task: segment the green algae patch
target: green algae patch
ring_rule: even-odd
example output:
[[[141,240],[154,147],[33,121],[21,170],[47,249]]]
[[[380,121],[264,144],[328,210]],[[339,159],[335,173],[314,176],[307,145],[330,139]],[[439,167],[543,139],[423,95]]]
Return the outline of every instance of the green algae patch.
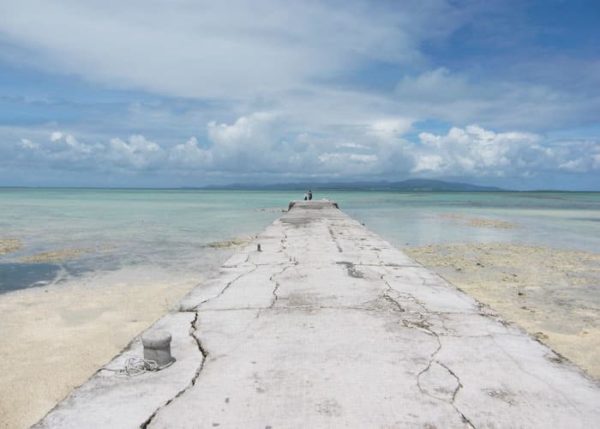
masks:
[[[62,249],[51,251],[43,252],[28,256],[21,259],[22,262],[31,263],[50,263],[63,262],[69,260],[78,258],[85,254],[92,252],[90,249],[73,248],[74,249]]]
[[[19,250],[23,247],[22,243],[19,239],[11,238],[0,238],[0,255],[3,255],[15,252]]]
[[[513,229],[519,226],[518,225],[507,221],[489,218],[477,217],[466,216],[461,214],[451,213],[446,213],[438,215],[440,218],[451,221],[463,224],[467,226],[478,228],[507,229]]]
[[[232,239],[220,241],[212,242],[207,244],[207,247],[216,248],[233,248],[242,246],[247,244],[251,242],[255,237],[247,236],[249,237],[236,237]]]

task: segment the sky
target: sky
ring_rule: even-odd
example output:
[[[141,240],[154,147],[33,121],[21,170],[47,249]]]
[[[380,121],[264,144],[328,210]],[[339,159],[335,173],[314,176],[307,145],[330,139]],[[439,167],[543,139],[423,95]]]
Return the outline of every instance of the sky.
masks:
[[[410,0],[278,1],[129,0],[121,3],[102,0],[0,0],[0,186],[188,187],[242,183],[396,181],[411,178],[429,178],[521,189],[600,190],[600,2],[593,0]]]

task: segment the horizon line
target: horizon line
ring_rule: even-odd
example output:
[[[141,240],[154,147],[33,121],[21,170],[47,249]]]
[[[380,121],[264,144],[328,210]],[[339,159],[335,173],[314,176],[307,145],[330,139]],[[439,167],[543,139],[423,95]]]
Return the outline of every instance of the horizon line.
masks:
[[[200,187],[187,186],[177,187],[151,187],[129,186],[50,186],[40,185],[36,186],[28,185],[0,185],[0,189],[53,189],[58,190],[62,189],[85,190],[139,190],[178,191],[192,191],[196,190],[211,191],[244,190],[242,191],[273,191],[296,190],[302,190],[305,188],[291,189],[277,189],[277,185],[256,185],[255,189],[252,184],[247,186],[235,185],[212,185]],[[420,189],[410,190],[382,188],[383,189],[366,189],[363,187],[354,187],[337,188],[333,186],[312,186],[312,189],[341,191],[386,192],[411,193],[478,193],[525,193],[529,192],[542,193],[550,193],[554,192],[567,193],[600,193],[600,190],[572,190],[550,189],[527,189],[523,190],[507,189],[502,188],[487,190],[483,189],[479,190],[436,190]],[[266,189],[260,189],[265,186],[271,186],[274,188]]]

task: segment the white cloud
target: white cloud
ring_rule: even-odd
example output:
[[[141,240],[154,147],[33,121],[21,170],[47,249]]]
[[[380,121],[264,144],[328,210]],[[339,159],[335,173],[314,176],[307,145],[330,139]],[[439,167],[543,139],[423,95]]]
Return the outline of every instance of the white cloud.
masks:
[[[371,163],[375,162],[379,159],[376,155],[372,155],[353,153],[324,153],[318,156],[318,160],[322,163],[326,164],[331,163],[335,164],[340,163]]]
[[[439,68],[426,71],[416,76],[406,76],[402,78],[396,86],[395,91],[397,96],[403,101],[412,102],[419,99],[428,100],[436,99],[439,102],[443,100],[448,101],[462,99],[471,92],[472,87],[464,76],[453,74],[446,68]]]
[[[37,143],[33,143],[30,139],[24,138],[22,138],[20,142],[20,146],[25,149],[30,150],[34,150],[39,148],[39,146]]]
[[[370,126],[372,134],[384,140],[389,140],[401,137],[404,134],[410,130],[413,122],[413,120],[406,118],[389,118],[387,119],[382,119],[374,121]]]
[[[275,93],[299,87],[317,78],[325,78],[370,60],[377,60],[405,64],[420,61],[419,43],[448,34],[456,25],[461,16],[442,0],[412,2],[390,14],[388,9],[365,0],[349,0],[342,5],[328,2],[291,2],[279,0],[234,0],[226,2],[200,1],[156,1],[151,8],[145,0],[134,0],[113,4],[97,0],[87,1],[67,0],[50,5],[39,0],[0,3],[0,32],[15,45],[22,46],[29,55],[22,55],[21,61],[34,64],[42,60],[46,67],[63,72],[78,74],[88,79],[112,85],[126,85],[170,95],[189,97],[237,97],[260,93]]]
[[[85,170],[89,172],[142,174],[148,170],[155,170],[166,176],[189,175],[217,175],[227,181],[236,181],[240,176],[252,180],[261,180],[266,177],[276,177],[278,181],[293,177],[385,179],[392,180],[413,175],[424,177],[469,177],[474,179],[484,177],[533,177],[537,175],[564,172],[571,174],[594,174],[600,170],[600,142],[595,140],[569,141],[548,141],[541,135],[517,131],[497,132],[475,125],[464,127],[453,127],[443,134],[420,133],[417,142],[394,136],[392,144],[373,136],[371,127],[352,129],[338,141],[335,136],[290,133],[286,118],[269,113],[259,112],[243,116],[230,122],[209,122],[203,135],[170,145],[153,141],[142,135],[133,135],[125,139],[114,138],[103,141],[76,138],[70,133],[59,131],[60,139],[46,133],[46,140],[23,137],[14,146],[13,159],[24,161],[30,166],[49,166],[56,169]]]
[[[58,160],[62,160],[77,161],[86,159],[92,156],[96,149],[91,145],[80,142],[71,134],[60,132],[53,132],[50,136],[50,141],[54,144],[44,147],[51,159]]]
[[[375,2],[364,0],[340,2],[292,2],[280,0],[178,1],[157,0],[150,5],[142,0],[119,2],[66,0],[52,4],[38,0],[0,2],[0,60],[79,77],[107,88],[134,89],[167,96],[143,103],[132,96],[127,114],[108,112],[103,121],[105,136],[76,140],[70,123],[70,132],[55,130],[50,133],[51,148],[30,137],[30,153],[57,164],[118,165],[123,169],[194,168],[225,172],[335,174],[443,174],[502,175],[512,171],[524,172],[533,165],[546,168],[537,158],[547,160],[547,165],[565,171],[586,171],[595,167],[594,155],[575,159],[574,151],[549,147],[539,135],[531,142],[531,134],[492,133],[490,129],[538,130],[597,117],[600,98],[568,92],[561,86],[479,77],[475,71],[435,67],[422,46],[448,42],[447,36],[471,18],[459,3],[445,0],[408,0],[401,2]],[[404,137],[425,120],[458,126],[446,135],[422,133],[419,142],[407,142]],[[381,65],[397,74],[397,84],[379,85],[377,71]],[[80,128],[101,127],[84,117]],[[597,68],[578,72],[582,76],[596,72]],[[464,127],[476,121],[486,128]],[[121,139],[134,132],[145,135]],[[471,11],[479,6],[468,4]]]
[[[131,167],[136,170],[162,166],[161,164],[165,159],[165,152],[157,143],[147,140],[143,135],[132,135],[125,141],[119,138],[114,138],[110,140],[109,144],[106,148],[106,157],[117,165],[124,167]]]
[[[582,140],[584,141],[565,141],[548,151],[547,156],[551,157],[555,159],[559,170],[575,173],[587,173],[595,171],[600,171],[600,142],[596,141]]]
[[[440,176],[446,175],[479,177],[484,176],[523,176],[550,171],[590,172],[598,168],[593,160],[596,155],[600,154],[600,142],[581,141],[567,142],[545,142],[541,135],[521,132],[509,132],[497,133],[475,125],[471,125],[464,128],[452,127],[445,136],[422,132],[419,136],[421,144],[415,146],[414,155],[415,162],[411,172]]]
[[[58,131],[55,131],[51,133],[50,138],[51,141],[54,142],[61,140],[63,137],[63,133]]]
[[[171,150],[169,156],[169,161],[173,164],[178,166],[196,168],[209,168],[212,161],[212,154],[210,150],[200,147],[196,138],[192,136],[186,143],[175,145]]]
[[[475,125],[471,125],[464,128],[452,127],[446,135],[436,135],[429,133],[423,133],[419,134],[421,145],[416,154],[416,164],[412,172],[428,172],[438,175],[442,174],[469,175],[503,175],[506,171],[512,169],[511,164],[518,160],[526,153],[532,150],[537,151],[537,143],[541,138],[535,134],[515,132],[496,133]]]
[[[569,160],[560,164],[559,164],[558,168],[562,170],[564,170],[572,172],[583,172],[586,170],[584,161],[582,158],[578,158],[580,159]]]
[[[413,173],[430,172],[438,172],[442,170],[444,165],[444,159],[439,155],[432,155],[422,154],[416,158],[416,163],[412,170]]]
[[[341,150],[349,149],[353,149],[366,150],[370,149],[370,147],[366,145],[353,142],[342,142],[340,143],[336,143],[335,146],[336,149],[343,149]]]
[[[209,139],[219,146],[228,150],[233,149],[243,149],[243,146],[251,142],[255,145],[260,143],[267,144],[269,139],[269,130],[273,125],[277,117],[273,114],[268,112],[259,112],[251,115],[239,117],[234,123],[230,125],[213,121],[209,122],[207,126],[207,131]]]
[[[593,122],[595,113],[600,107],[600,97],[589,94],[580,94],[566,90],[561,86],[551,86],[536,82],[532,83],[515,80],[506,80],[491,76],[486,79],[475,79],[464,73],[454,72],[446,68],[438,68],[423,71],[417,74],[402,77],[395,88],[394,97],[399,109],[399,113],[418,118],[432,118],[446,122],[464,124],[476,121],[492,127],[537,129],[558,127],[565,124]]]

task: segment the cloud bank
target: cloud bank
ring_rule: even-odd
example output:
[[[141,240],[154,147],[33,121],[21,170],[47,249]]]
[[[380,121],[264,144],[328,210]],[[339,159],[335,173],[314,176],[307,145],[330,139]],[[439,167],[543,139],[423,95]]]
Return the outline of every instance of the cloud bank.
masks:
[[[539,134],[519,132],[495,132],[477,125],[454,127],[444,134],[422,132],[414,139],[407,138],[411,121],[403,118],[377,120],[358,133],[338,139],[289,133],[285,118],[269,112],[258,112],[251,115],[240,117],[231,123],[209,122],[202,137],[193,136],[185,141],[169,146],[151,140],[142,135],[132,135],[127,138],[112,138],[106,141],[83,142],[67,132],[56,130],[39,140],[23,139],[14,146],[15,158],[28,165],[49,165],[58,169],[104,172],[125,172],[142,175],[150,171],[165,173],[169,176],[193,177],[216,176],[232,181],[241,175],[259,182],[265,177],[278,177],[283,182],[299,178],[313,177],[327,180],[343,178],[382,179],[399,179],[407,177],[471,177],[476,178],[531,177],[546,171],[594,174],[600,173],[600,142],[588,140],[548,142]]]
[[[38,184],[61,172],[75,172],[99,184],[110,174],[126,177],[163,177],[163,182],[204,181],[284,181],[304,177],[351,180],[355,178],[456,177],[491,180],[537,178],[566,174],[589,183],[598,175],[598,146],[600,139],[600,59],[582,35],[598,33],[562,19],[560,25],[578,29],[579,33],[564,32],[559,44],[544,36],[545,23],[530,15],[528,5],[460,0],[409,0],[404,2],[241,0],[222,2],[182,0],[131,1],[114,4],[100,0],[45,2],[40,0],[0,1],[0,72],[6,70],[6,85],[0,81],[0,180],[9,180],[16,170],[29,172]]]

